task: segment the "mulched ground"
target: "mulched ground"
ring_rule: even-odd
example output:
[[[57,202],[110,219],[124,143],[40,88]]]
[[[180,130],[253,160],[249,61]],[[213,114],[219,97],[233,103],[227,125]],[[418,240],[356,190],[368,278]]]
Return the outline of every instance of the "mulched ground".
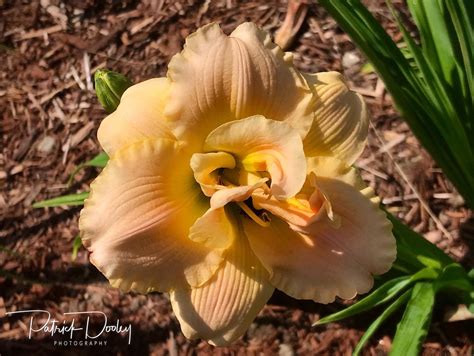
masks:
[[[369,321],[376,317],[377,311],[343,322],[315,328],[310,326],[319,318],[341,308],[342,301],[325,306],[310,302],[296,301],[277,292],[257,318],[245,336],[229,348],[216,349],[203,342],[186,340],[181,333],[166,296],[161,294],[142,295],[121,293],[109,287],[104,278],[88,261],[87,252],[81,249],[75,262],[71,257],[72,243],[78,232],[77,221],[80,208],[31,209],[32,202],[68,193],[84,191],[98,172],[93,169],[83,170],[71,186],[65,184],[73,167],[99,153],[96,130],[104,114],[94,95],[90,75],[98,68],[106,67],[124,73],[135,81],[165,75],[167,62],[182,46],[185,37],[202,25],[214,21],[220,22],[227,33],[244,21],[253,21],[274,34],[285,15],[286,3],[279,1],[204,1],[184,0],[60,1],[56,0],[10,1],[0,0],[0,109],[1,121],[0,184],[0,354],[148,354],[215,354],[346,355],[353,349]],[[366,181],[373,186],[389,209],[458,261],[472,268],[473,258],[469,247],[473,240],[473,228],[465,222],[471,217],[461,198],[423,149],[394,109],[381,81],[372,73],[366,73],[365,61],[354,45],[322,8],[312,3],[304,24],[291,50],[295,51],[295,62],[299,69],[310,72],[332,70],[344,72],[353,87],[366,97],[372,116],[369,144],[358,164]],[[46,308],[57,320],[64,320],[62,314],[69,311],[101,310],[112,320],[132,325],[132,342],[129,346],[125,337],[109,335],[107,346],[79,347],[53,345],[58,338],[38,333],[28,340],[29,316],[19,315],[4,318],[5,311]],[[445,322],[442,308],[435,312],[433,325],[423,350],[423,355],[472,355],[472,322]],[[389,349],[397,318],[393,318],[376,336],[365,350],[366,355],[384,355]],[[400,37],[382,0],[365,1],[395,39]],[[103,321],[99,318],[91,318],[91,329],[100,330]]]

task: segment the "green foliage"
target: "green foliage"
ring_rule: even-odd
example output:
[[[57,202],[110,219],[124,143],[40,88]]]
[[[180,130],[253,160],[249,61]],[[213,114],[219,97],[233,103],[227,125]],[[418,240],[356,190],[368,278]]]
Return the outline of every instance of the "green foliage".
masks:
[[[369,327],[354,351],[354,355],[358,355],[368,340],[384,321],[410,299],[402,321],[399,327],[402,336],[398,336],[397,344],[393,343],[392,352],[396,355],[415,355],[426,335],[429,325],[429,318],[433,304],[428,308],[431,302],[428,289],[419,285],[430,285],[429,290],[433,290],[432,303],[436,293],[452,291],[459,301],[470,306],[474,309],[474,272],[468,273],[458,264],[454,262],[438,248],[427,241],[420,235],[409,228],[394,217],[387,214],[393,225],[393,230],[397,243],[397,259],[392,270],[404,272],[402,276],[387,280],[370,294],[354,304],[342,310],[322,318],[313,325],[319,325],[344,319],[383,305],[392,302]],[[415,335],[417,341],[411,340],[407,345],[403,344],[404,336],[411,327],[410,324],[419,329]],[[415,316],[425,312],[423,327],[413,323]],[[426,305],[421,302],[417,303],[412,299],[425,298]],[[426,308],[419,311],[422,307]]]
[[[360,0],[319,0],[365,54],[372,66],[384,81],[398,109],[422,144],[429,152],[455,186],[470,207],[474,207],[474,77],[473,73],[474,57],[474,2],[470,0],[408,0],[408,6],[419,31],[419,41],[411,36],[389,0],[387,0],[405,41],[398,47]],[[392,355],[417,355],[428,330],[436,294],[445,291],[454,291],[467,305],[474,306],[474,293],[473,280],[460,265],[455,263],[445,254],[388,213],[394,227],[393,231],[397,241],[397,258],[391,273],[403,276],[388,281],[361,301],[346,309],[322,319],[320,323],[340,319],[391,301],[412,284],[412,279],[420,270],[434,272],[435,278],[420,278],[414,285],[413,289],[407,291],[387,308],[371,325],[355,350],[357,355],[369,337],[389,316],[410,298],[396,333],[392,348]],[[366,66],[365,71],[372,69]]]
[[[419,234],[414,231],[391,214],[387,212],[387,216],[393,225],[393,232],[397,242],[397,259],[394,264],[397,266],[402,266],[402,268],[406,273],[411,274],[415,273],[422,268],[429,267],[437,269],[440,269],[454,262],[449,256],[425,239]]]
[[[394,302],[382,312],[380,316],[369,326],[364,334],[359,341],[354,350],[353,356],[358,356],[367,342],[370,338],[378,329],[383,323],[387,319],[394,313],[403,305],[407,302],[411,294],[411,290],[408,290]]]
[[[74,240],[73,243],[73,245],[71,257],[72,261],[75,261],[79,250],[82,245],[82,240],[80,236],[81,235],[77,235]]]
[[[90,192],[82,192],[84,193],[71,194],[62,196],[55,198],[42,201],[34,203],[31,207],[35,208],[55,207],[62,206],[75,206],[84,204],[84,200],[88,198]]]
[[[392,349],[389,355],[396,356],[414,356],[418,355],[424,340],[428,332],[432,312],[435,300],[435,289],[433,284],[429,282],[419,282],[414,287],[402,318],[397,327],[396,333],[392,345]]]
[[[77,174],[78,172],[84,168],[89,167],[93,167],[104,168],[106,165],[109,159],[108,155],[104,152],[102,152],[90,160],[83,163],[77,166],[73,172],[71,174],[68,181],[68,185],[70,185]]]
[[[393,11],[404,37],[405,44],[411,54],[405,52],[396,45],[360,0],[320,0],[321,5],[325,7],[365,54],[372,65],[384,81],[395,102],[398,109],[409,124],[413,132],[453,183],[469,205],[474,208],[474,78],[472,70],[474,62],[474,32],[473,28],[474,10],[474,2],[470,0],[409,0],[408,4],[420,33],[421,44],[416,43]]]
[[[358,302],[341,311],[335,313],[321,319],[313,325],[319,325],[335,321],[341,320],[348,317],[356,315],[360,313],[371,309],[392,300],[410,285],[419,280],[431,280],[438,277],[438,273],[431,268],[425,268],[411,276],[404,276],[390,280],[385,283],[374,291],[369,295]]]

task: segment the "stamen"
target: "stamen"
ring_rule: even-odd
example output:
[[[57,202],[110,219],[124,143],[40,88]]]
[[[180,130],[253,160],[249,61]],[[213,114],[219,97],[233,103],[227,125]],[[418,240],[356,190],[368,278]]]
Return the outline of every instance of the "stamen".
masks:
[[[270,226],[270,222],[269,221],[265,221],[263,220],[258,216],[243,202],[236,202],[247,215],[254,221],[258,224],[263,227],[267,227]]]

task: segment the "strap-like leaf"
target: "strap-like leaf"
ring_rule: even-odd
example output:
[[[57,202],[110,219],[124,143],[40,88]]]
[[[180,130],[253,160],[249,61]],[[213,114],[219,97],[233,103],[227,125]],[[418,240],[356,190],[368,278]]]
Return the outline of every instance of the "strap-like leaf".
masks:
[[[81,235],[77,235],[74,240],[73,243],[73,245],[71,257],[72,261],[75,261],[79,250],[82,245],[82,240],[80,236]]]
[[[391,356],[414,356],[418,355],[424,340],[428,332],[430,322],[435,299],[435,288],[433,282],[418,282],[414,287],[411,296],[404,313],[402,319],[398,325],[397,330],[392,345]]]
[[[109,159],[108,155],[104,152],[102,152],[90,160],[77,166],[75,169],[71,174],[68,180],[68,185],[70,185],[76,174],[82,169],[86,167],[93,167],[104,168],[106,165]]]
[[[393,225],[393,232],[396,238],[397,244],[397,259],[395,263],[399,264],[410,270],[413,273],[424,267],[429,267],[441,270],[444,267],[453,263],[452,259],[442,251],[425,239],[419,234],[414,231],[404,224],[390,213],[386,212],[389,219]]]
[[[362,350],[363,347],[367,342],[370,338],[377,330],[385,320],[389,317],[408,301],[412,290],[408,290],[403,294],[394,302],[384,310],[382,314],[371,324],[362,337],[353,352],[353,356],[358,356]]]
[[[414,282],[426,279],[435,279],[439,274],[434,270],[430,268],[426,268],[421,270],[417,273],[411,276],[406,276],[393,279],[385,283],[370,294],[358,302],[340,311],[320,319],[313,325],[320,325],[340,320],[360,313],[385,303],[395,298],[401,291]]]
[[[45,200],[37,202],[32,205],[33,208],[56,207],[61,206],[75,206],[84,204],[84,200],[88,198],[90,192],[83,192],[85,193],[80,193],[61,196],[56,198]]]

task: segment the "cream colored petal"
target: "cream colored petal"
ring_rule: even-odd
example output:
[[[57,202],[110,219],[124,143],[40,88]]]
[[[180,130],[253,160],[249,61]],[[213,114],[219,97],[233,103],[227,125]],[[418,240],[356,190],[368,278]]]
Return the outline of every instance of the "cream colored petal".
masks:
[[[357,170],[339,159],[332,157],[309,157],[307,160],[307,170],[308,174],[312,172],[318,177],[334,178],[342,181],[360,190],[364,189],[366,186]]]
[[[238,26],[229,37],[224,34],[217,24],[210,24],[201,28],[187,38],[183,51],[173,57],[168,66],[168,77],[172,83],[169,103],[166,108],[166,114],[172,119],[173,131],[180,140],[191,141],[199,145],[211,130],[226,122],[259,114],[274,120],[287,120],[304,135],[309,130],[314,116],[311,105],[313,98],[312,91],[301,74],[295,70],[290,54],[284,54],[270,39],[269,35],[249,22]]]
[[[211,208],[215,209],[220,208],[224,206],[228,203],[233,201],[238,202],[244,201],[250,197],[254,191],[260,188],[268,190],[265,184],[268,179],[264,178],[253,184],[253,185],[233,187],[231,188],[224,188],[215,192],[212,196],[210,202]],[[266,189],[263,188],[266,187]]]
[[[274,215],[270,216],[271,222],[270,227],[264,228],[247,219],[244,222],[244,228],[252,248],[259,259],[271,274],[270,282],[277,288],[291,296],[301,299],[311,299],[324,303],[332,302],[336,296],[347,299],[354,297],[358,293],[364,293],[369,291],[373,284],[373,275],[381,274],[389,270],[396,256],[395,240],[391,232],[391,225],[383,212],[369,199],[374,196],[370,189],[365,189],[362,193],[353,187],[337,179],[318,177],[317,184],[328,198],[334,211],[339,218],[339,227],[327,218],[320,219],[305,227],[292,225],[293,229],[285,222]]]
[[[269,197],[268,195],[261,192],[255,192],[252,197],[253,206],[259,210],[263,209],[283,219],[290,224],[301,226],[305,226],[309,224],[314,216],[319,213],[319,209],[313,209],[310,205],[309,201],[306,197],[302,199],[292,198],[284,200],[279,200],[273,197]]]
[[[154,78],[132,86],[126,90],[122,96],[121,101],[116,111],[105,118],[100,125],[98,132],[98,138],[101,145],[108,155],[111,156],[119,149],[144,139],[150,139],[165,138],[174,139],[174,136],[169,129],[163,115],[163,111],[169,92],[169,81],[165,78]]]
[[[267,210],[273,214],[278,216],[290,224],[300,226],[306,226],[326,216],[331,218],[335,226],[338,224],[337,218],[334,214],[331,203],[325,193],[321,191],[317,183],[317,177],[323,177],[334,178],[346,183],[354,187],[358,190],[364,190],[366,186],[356,169],[333,157],[311,157],[307,159],[307,177],[305,183],[300,191],[295,197],[284,200],[279,200],[260,191],[255,192],[252,196],[254,208]]]
[[[91,196],[86,201],[79,222],[83,244],[91,251],[91,261],[109,280],[111,284],[124,290],[134,289],[143,292],[151,290],[165,291],[188,284],[199,286],[206,282],[218,268],[223,259],[224,248],[210,248],[208,244],[195,242],[188,238],[190,227],[209,209],[209,204],[194,181],[193,174],[189,166],[190,154],[182,150],[175,141],[162,139],[143,141],[116,152],[100,175],[91,185]]]
[[[225,263],[209,281],[203,287],[188,289],[181,289],[169,292],[173,309],[180,323],[184,335],[189,338],[202,338],[214,345],[221,346],[227,345],[243,335],[254,319],[270,297],[274,289],[268,281],[268,274],[262,266],[249,247],[246,238],[242,235],[235,242],[233,247],[228,250]]]
[[[237,221],[231,218],[224,208],[220,207],[218,208],[210,209],[192,225],[189,231],[189,238],[193,241],[201,243],[210,248],[217,249],[226,249],[231,246],[237,235]]]
[[[200,185],[205,195],[210,196],[214,193],[220,184],[218,178],[218,174],[217,170],[222,168],[233,169],[236,164],[234,157],[230,154],[225,152],[212,152],[208,153],[196,153],[192,155],[190,163],[192,169],[196,180]]]
[[[236,157],[237,164],[242,166],[246,171],[257,172],[268,171],[271,177],[271,192],[278,198],[284,198],[293,196],[299,191],[304,183],[306,174],[306,161],[300,136],[296,130],[286,123],[267,119],[262,116],[253,116],[248,118],[227,123],[218,127],[207,136],[204,147],[205,151],[223,151],[231,153]]]
[[[311,128],[304,140],[304,147],[307,156],[335,156],[350,165],[358,158],[363,151],[368,133],[368,116],[365,104],[361,96],[348,88],[341,74],[336,72],[324,72],[311,75],[309,74],[304,75],[309,84],[313,86],[315,90],[316,100],[314,104],[315,119]]]

